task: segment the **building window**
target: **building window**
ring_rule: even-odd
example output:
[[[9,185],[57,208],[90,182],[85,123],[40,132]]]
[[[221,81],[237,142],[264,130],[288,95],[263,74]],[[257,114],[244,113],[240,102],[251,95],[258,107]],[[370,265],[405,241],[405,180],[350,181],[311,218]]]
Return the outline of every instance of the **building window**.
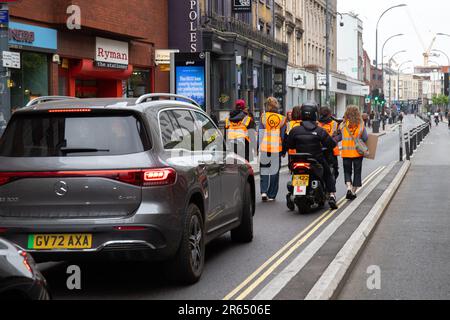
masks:
[[[13,85],[11,89],[11,109],[23,108],[29,101],[37,97],[49,95],[49,70],[48,57],[46,54],[30,52],[24,52],[21,53],[22,62],[21,60],[22,69],[11,69],[11,80]]]
[[[127,86],[127,97],[140,97],[140,96],[150,92],[151,85],[151,81],[150,70],[142,70],[136,69],[128,81]]]

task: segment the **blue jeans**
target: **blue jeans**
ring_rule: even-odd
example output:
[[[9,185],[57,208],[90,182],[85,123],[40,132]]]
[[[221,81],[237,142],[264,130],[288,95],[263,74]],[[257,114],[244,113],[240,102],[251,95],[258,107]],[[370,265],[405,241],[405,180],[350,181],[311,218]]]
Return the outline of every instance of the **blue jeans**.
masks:
[[[279,180],[281,165],[281,154],[261,154],[260,175],[260,184],[261,194],[266,193],[269,199],[276,199],[279,189]]]

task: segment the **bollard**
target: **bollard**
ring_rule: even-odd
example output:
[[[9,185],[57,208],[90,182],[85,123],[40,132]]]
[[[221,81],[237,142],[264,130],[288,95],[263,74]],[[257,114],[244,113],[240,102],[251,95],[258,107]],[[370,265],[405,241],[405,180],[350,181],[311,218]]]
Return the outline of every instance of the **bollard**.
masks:
[[[410,145],[409,134],[408,132],[404,134],[405,148],[406,160],[410,161]]]
[[[400,141],[399,146],[400,162],[403,162],[403,138],[402,127],[402,123],[400,123],[399,126],[399,135]]]

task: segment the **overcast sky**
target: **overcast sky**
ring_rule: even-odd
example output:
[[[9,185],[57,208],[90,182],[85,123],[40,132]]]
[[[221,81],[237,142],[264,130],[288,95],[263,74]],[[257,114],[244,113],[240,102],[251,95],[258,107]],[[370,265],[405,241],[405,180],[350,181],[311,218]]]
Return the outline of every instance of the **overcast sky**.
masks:
[[[342,13],[351,11],[358,14],[364,25],[364,46],[368,53],[372,61],[375,60],[375,33],[377,20],[383,11],[392,6],[403,3],[407,4],[407,7],[399,8],[394,9],[385,14],[380,23],[379,32],[379,49],[378,58],[381,64],[381,47],[386,39],[395,34],[404,33],[405,36],[393,39],[386,44],[385,51],[385,56],[390,56],[400,50],[406,50],[409,52],[398,55],[396,59],[401,62],[409,60],[413,60],[416,65],[423,65],[423,57],[424,47],[428,48],[435,33],[445,33],[450,34],[450,1],[446,0],[379,0],[375,1],[367,0],[338,0],[338,11]],[[450,37],[438,36],[433,48],[444,51],[450,57]],[[443,65],[447,65],[448,61],[446,57],[442,55],[439,57],[432,57],[429,59]]]

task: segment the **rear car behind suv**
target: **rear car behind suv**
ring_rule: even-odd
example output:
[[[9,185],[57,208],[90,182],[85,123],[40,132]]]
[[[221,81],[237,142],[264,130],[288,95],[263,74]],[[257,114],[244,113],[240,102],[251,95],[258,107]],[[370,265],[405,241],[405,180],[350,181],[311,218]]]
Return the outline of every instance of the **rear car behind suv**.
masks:
[[[255,195],[254,173],[248,162],[231,152],[227,151],[222,134],[208,116],[190,99],[178,96],[151,94],[137,99],[98,99],[40,98],[14,114],[0,140],[0,236],[12,241],[39,261],[70,260],[87,257],[104,257],[122,259],[166,261],[171,274],[184,283],[193,283],[199,280],[204,267],[205,244],[231,230],[232,240],[249,243],[253,238],[253,223]]]

